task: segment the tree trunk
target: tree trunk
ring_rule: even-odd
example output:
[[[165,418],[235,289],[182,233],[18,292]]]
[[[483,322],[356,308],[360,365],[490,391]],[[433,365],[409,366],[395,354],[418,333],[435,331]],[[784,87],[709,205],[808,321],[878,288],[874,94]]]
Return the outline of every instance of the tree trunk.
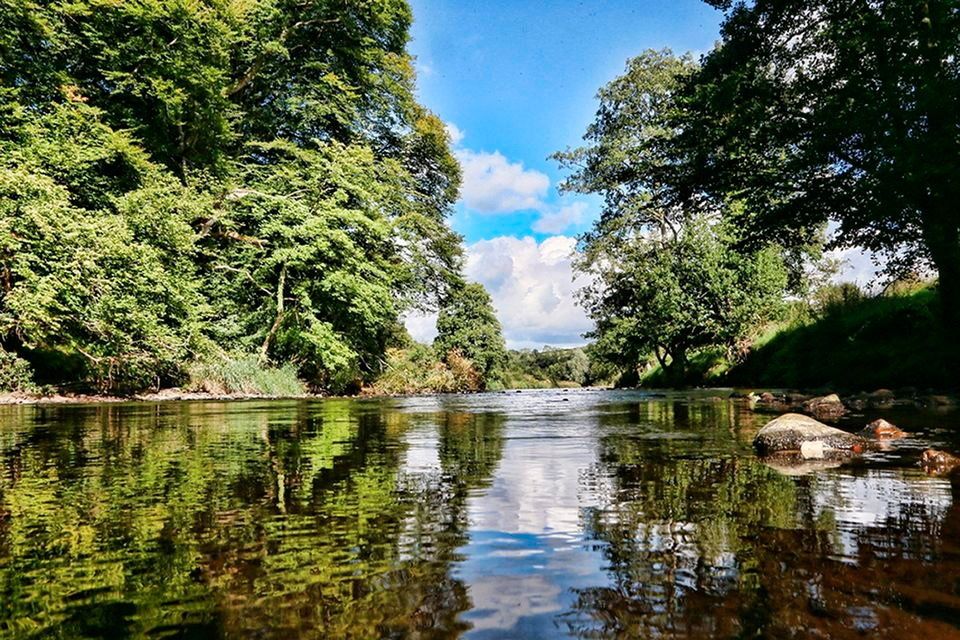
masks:
[[[954,222],[939,222],[935,220],[927,220],[924,226],[924,237],[933,262],[938,272],[939,285],[938,287],[943,319],[948,336],[960,329],[960,227]]]

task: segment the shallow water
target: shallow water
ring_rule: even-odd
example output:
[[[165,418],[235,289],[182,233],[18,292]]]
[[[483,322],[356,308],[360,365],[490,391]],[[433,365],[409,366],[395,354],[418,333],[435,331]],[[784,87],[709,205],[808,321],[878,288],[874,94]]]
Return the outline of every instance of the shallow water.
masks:
[[[850,464],[798,476],[783,473],[756,460],[749,442],[767,417],[751,414],[724,392],[656,396],[639,392],[553,391],[403,399],[0,407],[0,637],[509,638],[605,637],[960,638],[960,482],[923,476],[915,462],[926,445],[959,449],[960,415],[904,411],[885,414],[916,435],[890,450],[872,453]],[[873,415],[849,417],[847,427],[859,427]]]

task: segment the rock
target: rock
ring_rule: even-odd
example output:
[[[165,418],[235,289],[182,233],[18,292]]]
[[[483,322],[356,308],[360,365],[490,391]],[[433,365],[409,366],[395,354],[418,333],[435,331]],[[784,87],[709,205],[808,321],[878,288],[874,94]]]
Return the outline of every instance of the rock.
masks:
[[[752,394],[748,395],[749,408],[753,411],[760,413],[770,413],[781,414],[787,412],[796,411],[800,410],[800,403],[785,395],[776,395],[770,392],[763,392],[759,396]]]
[[[878,440],[897,439],[906,437],[908,434],[900,429],[895,425],[883,419],[877,419],[870,423],[860,431],[858,435],[865,438],[870,438]]]
[[[868,441],[861,437],[823,424],[810,417],[789,412],[771,421],[759,431],[753,442],[754,446],[761,455],[779,452],[801,452],[803,443],[821,442],[824,450],[844,450],[858,452],[866,448]],[[808,447],[808,452],[813,450]]]
[[[960,465],[960,458],[949,453],[933,449],[927,449],[921,454],[920,465],[928,474],[938,475],[948,473],[956,468]]]
[[[800,454],[803,459],[825,459],[825,452],[824,443],[819,440],[802,442],[800,446]]]
[[[802,404],[804,412],[808,413],[819,419],[833,419],[838,418],[845,414],[847,410],[839,397],[835,394],[830,394],[825,396],[816,397],[806,401]]]

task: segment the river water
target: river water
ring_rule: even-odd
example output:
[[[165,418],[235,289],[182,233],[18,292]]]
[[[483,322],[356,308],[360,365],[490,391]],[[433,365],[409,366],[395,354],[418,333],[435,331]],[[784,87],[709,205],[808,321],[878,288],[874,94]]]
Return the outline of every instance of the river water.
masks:
[[[722,393],[659,395],[624,391],[548,391],[398,399],[85,405],[0,408],[0,637],[115,638],[493,638],[628,637],[649,638],[960,638],[960,481],[925,476],[915,464],[922,447],[960,448],[960,416],[954,413],[890,412],[883,414],[916,435],[887,451],[873,452],[847,465],[801,474],[769,467],[755,457],[749,442],[765,420]],[[874,416],[851,416],[843,426],[856,429]]]

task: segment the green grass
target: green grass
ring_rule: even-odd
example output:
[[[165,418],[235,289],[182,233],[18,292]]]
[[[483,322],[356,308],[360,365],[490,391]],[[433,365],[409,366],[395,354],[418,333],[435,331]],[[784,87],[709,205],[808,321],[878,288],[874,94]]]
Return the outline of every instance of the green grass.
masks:
[[[220,358],[197,363],[190,367],[188,388],[197,391],[204,391],[216,394],[239,394],[284,397],[300,396],[306,393],[305,385],[299,378],[295,367],[289,364],[278,367],[263,367],[255,355],[245,355],[237,358]]]
[[[928,287],[907,293],[855,300],[830,306],[821,314],[806,321],[798,321],[762,336],[754,345],[743,362],[732,368],[723,378],[733,384],[803,388],[827,387],[838,390],[866,390],[880,388],[955,388],[959,381],[952,363],[956,361],[956,336],[947,334],[940,320],[936,291]]]
[[[882,388],[955,389],[959,386],[957,336],[947,334],[940,320],[938,299],[935,289],[927,287],[882,296],[844,295],[821,301],[816,311],[797,303],[787,320],[767,327],[754,341],[744,358],[739,363],[731,363],[720,350],[707,350],[691,355],[689,371],[684,383],[690,385],[730,385],[734,386],[859,391]],[[640,378],[643,386],[668,386],[666,377],[659,366],[653,366]]]

